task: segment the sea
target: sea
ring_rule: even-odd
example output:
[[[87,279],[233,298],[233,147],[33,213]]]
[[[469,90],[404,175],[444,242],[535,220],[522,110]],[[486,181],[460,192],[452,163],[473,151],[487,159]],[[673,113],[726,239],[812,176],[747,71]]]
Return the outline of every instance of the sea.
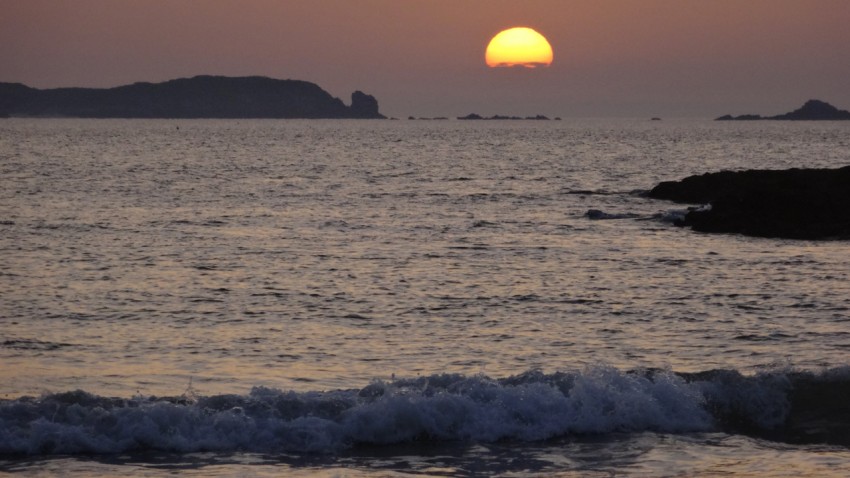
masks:
[[[553,121],[0,119],[0,473],[39,476],[256,476],[380,477],[845,476],[850,475],[850,244],[698,233],[673,224],[691,206],[647,198],[646,192],[659,182],[723,170],[841,167],[850,164],[850,122],[717,122],[706,119],[588,119]]]

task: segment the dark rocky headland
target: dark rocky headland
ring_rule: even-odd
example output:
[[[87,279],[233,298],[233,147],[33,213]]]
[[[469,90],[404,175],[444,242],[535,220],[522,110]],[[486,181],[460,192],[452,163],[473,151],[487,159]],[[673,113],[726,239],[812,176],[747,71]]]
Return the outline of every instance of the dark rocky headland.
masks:
[[[297,80],[282,80],[256,76],[247,77],[197,76],[192,78],[179,79],[158,83],[138,83],[106,89],[78,88],[34,89],[19,83],[0,83],[0,116],[11,117],[152,118],[385,118],[379,112],[377,99],[355,90],[349,107],[313,83]]]
[[[758,114],[747,114],[736,116],[726,115],[716,118],[717,121],[742,120],[785,120],[806,121],[829,120],[850,120],[850,111],[841,110],[825,102],[818,100],[809,100],[800,108],[791,112],[774,116],[762,116]]]
[[[693,204],[710,204],[711,208],[690,210],[678,225],[691,227],[695,230],[705,232],[739,233],[751,236],[799,239],[850,239],[850,165],[837,169],[808,169],[727,171],[691,176],[679,181],[662,182],[649,192],[649,197]]]

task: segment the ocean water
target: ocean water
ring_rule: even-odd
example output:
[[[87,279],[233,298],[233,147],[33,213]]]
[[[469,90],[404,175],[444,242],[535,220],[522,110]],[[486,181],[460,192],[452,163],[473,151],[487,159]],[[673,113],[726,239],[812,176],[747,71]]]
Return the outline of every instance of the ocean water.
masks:
[[[558,121],[271,121],[0,119],[0,471],[39,475],[356,476],[845,476],[850,473],[850,437],[832,425],[850,426],[850,244],[843,242],[798,241],[696,233],[669,222],[688,207],[642,196],[659,181],[725,169],[845,166],[850,160],[850,125],[838,122],[715,122],[704,120],[595,119]]]

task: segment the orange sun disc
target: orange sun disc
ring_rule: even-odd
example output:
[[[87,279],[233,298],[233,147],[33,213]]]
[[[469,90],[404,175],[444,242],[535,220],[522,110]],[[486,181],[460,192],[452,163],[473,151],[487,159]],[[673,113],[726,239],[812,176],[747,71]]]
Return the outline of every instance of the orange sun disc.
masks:
[[[523,27],[515,27],[500,32],[491,39],[486,49],[485,58],[486,64],[490,67],[508,67],[521,66],[531,68],[542,66],[549,66],[553,60],[553,52],[551,46],[544,36],[531,28]]]

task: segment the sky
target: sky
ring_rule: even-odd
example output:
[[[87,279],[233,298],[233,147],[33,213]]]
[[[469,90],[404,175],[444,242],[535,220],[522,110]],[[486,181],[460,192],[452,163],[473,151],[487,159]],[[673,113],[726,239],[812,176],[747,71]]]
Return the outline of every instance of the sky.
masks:
[[[470,113],[575,117],[714,117],[728,113],[780,114],[801,106],[808,99],[821,99],[843,109],[850,109],[850,0],[230,0],[0,0],[0,82],[19,82],[34,87],[110,87],[142,81],[157,82],[203,74],[234,76],[257,75],[314,82],[348,104],[355,89],[377,96],[382,113],[393,117],[458,116]],[[554,51],[553,65],[542,68],[488,68],[483,57],[489,39],[503,29],[517,26],[532,27],[548,39]]]

